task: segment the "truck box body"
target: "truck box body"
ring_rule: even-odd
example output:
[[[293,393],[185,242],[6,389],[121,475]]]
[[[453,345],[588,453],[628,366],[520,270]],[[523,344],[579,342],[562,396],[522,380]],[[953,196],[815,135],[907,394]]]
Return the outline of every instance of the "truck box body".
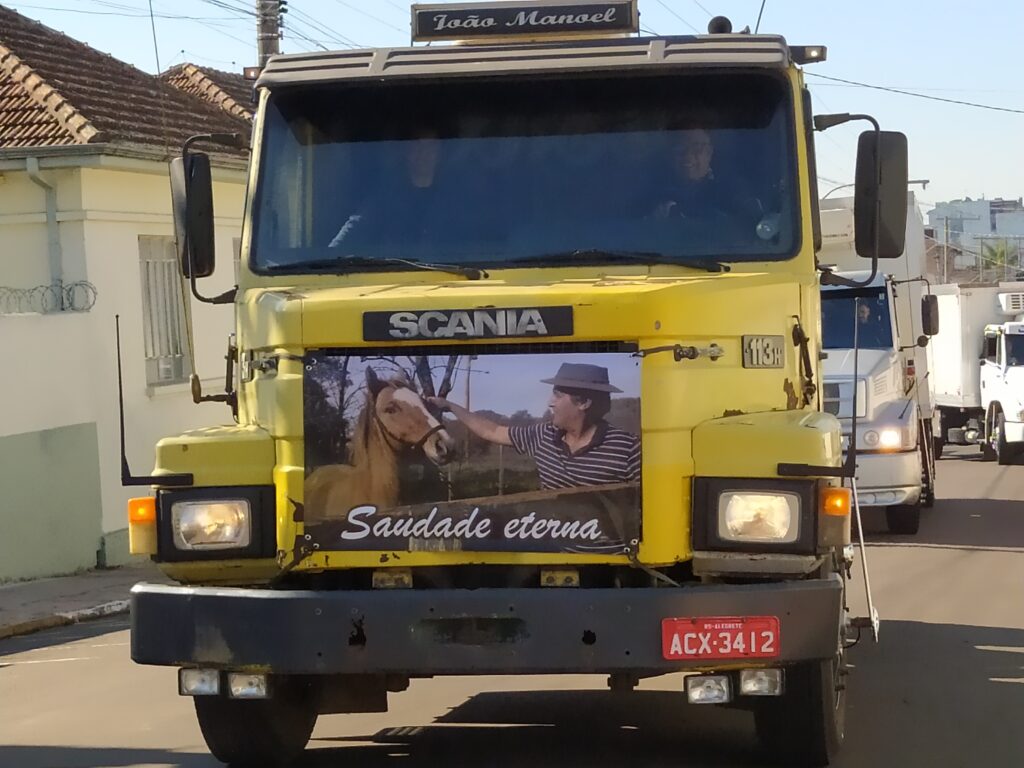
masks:
[[[938,297],[940,317],[940,329],[929,348],[929,354],[937,406],[951,408],[978,409],[982,407],[979,373],[979,363],[982,356],[985,326],[989,324],[1001,322],[1008,317],[1001,309],[998,298],[1000,293],[1024,290],[1024,283],[1002,283],[996,286],[944,285],[933,286],[933,293]]]

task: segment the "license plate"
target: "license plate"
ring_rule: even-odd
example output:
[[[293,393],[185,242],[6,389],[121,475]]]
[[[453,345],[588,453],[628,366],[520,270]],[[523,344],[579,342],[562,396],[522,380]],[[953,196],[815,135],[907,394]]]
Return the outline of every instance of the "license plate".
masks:
[[[770,616],[752,617],[715,617],[667,618],[662,621],[663,657],[668,660],[721,659],[771,658],[779,656],[780,632],[778,617]]]

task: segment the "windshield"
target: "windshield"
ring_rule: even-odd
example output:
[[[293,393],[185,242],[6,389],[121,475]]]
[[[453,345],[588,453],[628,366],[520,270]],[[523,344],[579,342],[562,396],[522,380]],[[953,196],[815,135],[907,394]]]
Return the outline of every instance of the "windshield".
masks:
[[[277,95],[268,103],[257,197],[253,210],[253,267],[256,271],[325,268],[348,259],[353,268],[372,268],[374,258],[495,267],[522,262],[600,261],[600,252],[737,261],[790,258],[796,251],[799,229],[790,103],[784,81],[763,74],[512,80],[508,81],[423,83],[289,91]]]
[[[1024,366],[1024,335],[1006,334],[1004,336],[1006,347],[1006,364],[1009,366]]]
[[[854,334],[857,333],[857,343],[860,348],[891,349],[893,344],[888,297],[884,286],[854,290],[828,290],[822,292],[822,319],[823,341],[825,349],[852,349],[854,345]]]

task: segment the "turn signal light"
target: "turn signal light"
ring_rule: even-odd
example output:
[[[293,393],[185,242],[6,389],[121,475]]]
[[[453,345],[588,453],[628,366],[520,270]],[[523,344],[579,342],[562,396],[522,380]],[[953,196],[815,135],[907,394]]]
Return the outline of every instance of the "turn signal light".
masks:
[[[850,515],[852,504],[852,492],[850,488],[834,487],[830,487],[823,490],[821,496],[821,511],[826,515],[842,517]]]
[[[154,497],[131,498],[128,503],[128,519],[129,523],[154,523],[156,520],[156,506]]]
[[[129,553],[135,555],[151,555],[157,553],[156,512],[156,505],[154,497],[131,498],[128,503],[128,517]]]

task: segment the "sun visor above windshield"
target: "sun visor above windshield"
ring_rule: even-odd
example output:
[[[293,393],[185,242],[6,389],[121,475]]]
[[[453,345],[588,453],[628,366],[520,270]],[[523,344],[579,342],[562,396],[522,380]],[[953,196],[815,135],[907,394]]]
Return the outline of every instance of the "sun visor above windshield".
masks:
[[[672,66],[784,68],[792,62],[790,50],[781,36],[730,34],[667,38],[645,38],[577,41],[572,44],[557,43],[511,45],[443,46],[338,51],[275,56],[268,63],[257,82],[257,87],[271,88],[381,78],[441,77],[526,72],[588,71],[606,68],[648,68]]]

